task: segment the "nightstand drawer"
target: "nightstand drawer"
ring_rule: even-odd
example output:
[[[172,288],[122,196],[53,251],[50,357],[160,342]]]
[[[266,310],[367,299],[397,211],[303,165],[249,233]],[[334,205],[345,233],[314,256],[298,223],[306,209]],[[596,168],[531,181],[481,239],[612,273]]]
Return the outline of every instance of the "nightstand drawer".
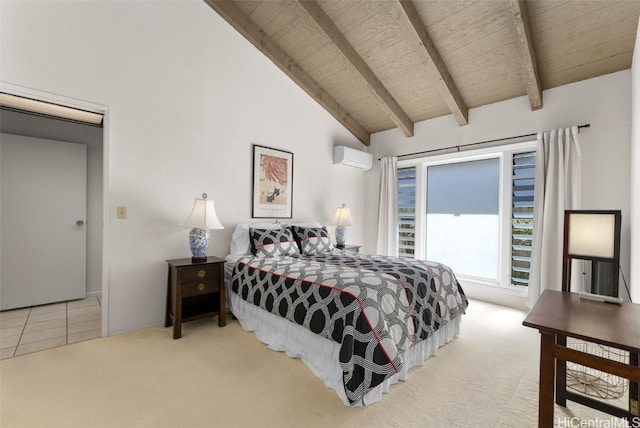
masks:
[[[220,288],[220,285],[217,279],[208,280],[197,282],[183,283],[182,285],[181,292],[183,297],[187,297],[216,292],[218,292]]]
[[[206,280],[217,279],[220,271],[219,267],[204,267],[197,269],[184,269],[181,273],[183,283],[192,282],[202,282]]]

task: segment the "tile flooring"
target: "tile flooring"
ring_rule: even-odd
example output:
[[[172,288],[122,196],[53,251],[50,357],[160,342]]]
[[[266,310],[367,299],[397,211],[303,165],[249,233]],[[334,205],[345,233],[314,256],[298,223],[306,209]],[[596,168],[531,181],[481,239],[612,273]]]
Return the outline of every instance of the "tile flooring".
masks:
[[[94,338],[101,337],[101,303],[97,295],[83,299],[4,311],[0,312],[0,337],[1,359],[8,358],[32,352]]]

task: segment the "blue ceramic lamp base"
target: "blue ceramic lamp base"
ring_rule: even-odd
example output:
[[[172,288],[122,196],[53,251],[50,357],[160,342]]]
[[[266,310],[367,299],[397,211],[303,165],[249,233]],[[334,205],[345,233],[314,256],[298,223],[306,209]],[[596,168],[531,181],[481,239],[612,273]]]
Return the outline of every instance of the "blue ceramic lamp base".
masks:
[[[342,250],[345,246],[346,234],[346,230],[344,226],[337,226],[335,230],[336,242],[336,247]]]
[[[210,231],[207,229],[196,228],[192,228],[190,232],[189,237],[190,246],[192,254],[192,263],[201,263],[207,261],[207,253],[210,236]]]

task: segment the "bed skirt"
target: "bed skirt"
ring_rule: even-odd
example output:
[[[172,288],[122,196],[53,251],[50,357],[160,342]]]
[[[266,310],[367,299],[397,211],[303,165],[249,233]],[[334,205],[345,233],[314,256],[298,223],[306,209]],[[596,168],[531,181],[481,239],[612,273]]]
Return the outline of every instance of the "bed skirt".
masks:
[[[357,407],[373,404],[382,398],[382,394],[388,392],[391,385],[396,383],[400,380],[406,380],[408,370],[416,366],[422,365],[425,360],[436,354],[438,348],[452,340],[460,331],[460,317],[454,319],[442,326],[432,335],[428,339],[413,346],[401,354],[404,365],[400,371],[367,393],[362,401],[350,404],[344,390],[342,372],[339,363],[338,355],[340,344],[317,335],[299,325],[265,311],[245,301],[234,293],[227,291],[227,297],[228,307],[238,320],[244,329],[255,333],[256,337],[271,349],[277,351],[283,351],[290,357],[301,359],[317,377],[323,381],[325,386],[334,390],[346,406]]]

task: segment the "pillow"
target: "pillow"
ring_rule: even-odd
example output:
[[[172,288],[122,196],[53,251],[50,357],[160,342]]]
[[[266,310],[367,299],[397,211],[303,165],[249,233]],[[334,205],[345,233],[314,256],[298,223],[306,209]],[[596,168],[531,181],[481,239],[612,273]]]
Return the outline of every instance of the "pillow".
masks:
[[[253,254],[259,257],[267,257],[286,256],[299,254],[298,247],[295,241],[291,230],[287,228],[279,229],[262,229],[250,228],[250,233],[252,249]]]
[[[252,253],[249,231],[250,228],[269,229],[282,229],[286,226],[281,223],[276,223],[273,222],[269,223],[241,223],[237,225],[232,234],[230,245],[230,255],[246,255]]]
[[[331,251],[333,248],[331,244],[329,235],[326,227],[313,227],[291,226],[295,237],[300,249],[300,252],[306,255],[313,255]]]

